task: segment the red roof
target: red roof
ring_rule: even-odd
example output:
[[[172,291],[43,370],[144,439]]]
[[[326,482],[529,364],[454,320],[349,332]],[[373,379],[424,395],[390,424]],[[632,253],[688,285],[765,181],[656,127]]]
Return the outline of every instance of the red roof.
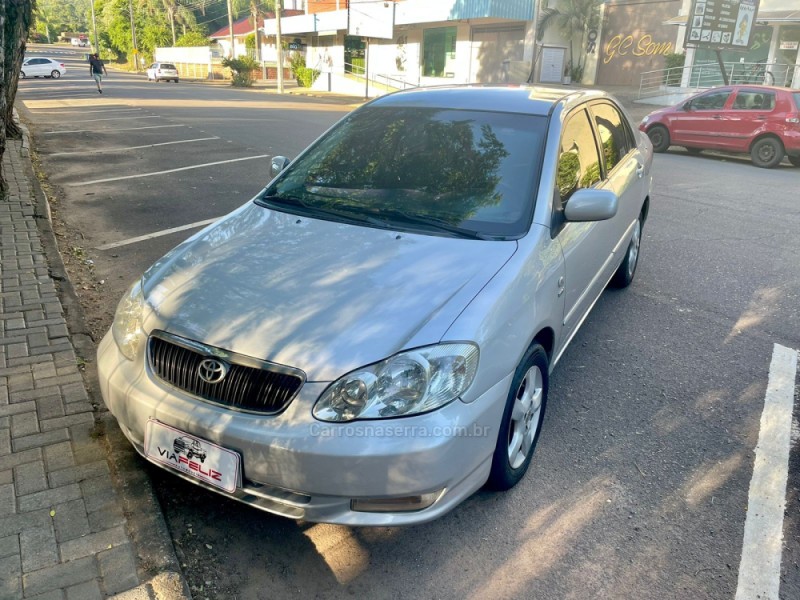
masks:
[[[247,16],[234,22],[233,27],[233,32],[235,37],[246,36],[255,32],[255,30],[252,25],[251,16]],[[230,31],[228,26],[225,26],[207,37],[211,39],[224,39],[230,37]],[[282,16],[287,17],[306,13],[302,10],[297,10],[291,9],[282,11]],[[263,19],[274,19],[276,15],[272,12],[269,12],[259,15],[259,23],[263,23]]]

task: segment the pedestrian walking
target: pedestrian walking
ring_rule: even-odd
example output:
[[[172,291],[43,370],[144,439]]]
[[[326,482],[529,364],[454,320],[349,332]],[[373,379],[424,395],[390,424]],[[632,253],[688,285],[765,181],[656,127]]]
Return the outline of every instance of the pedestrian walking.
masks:
[[[102,78],[104,74],[107,75],[107,71],[103,63],[99,58],[99,53],[90,55],[89,60],[90,70],[90,74],[96,82],[97,88],[99,93],[102,94]]]

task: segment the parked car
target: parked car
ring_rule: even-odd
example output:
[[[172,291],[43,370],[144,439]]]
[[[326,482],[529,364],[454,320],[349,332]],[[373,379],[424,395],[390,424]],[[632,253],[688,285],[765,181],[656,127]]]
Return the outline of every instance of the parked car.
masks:
[[[652,112],[643,119],[639,128],[646,132],[652,141],[655,152],[665,152],[671,145],[682,146],[695,155],[705,149],[749,154],[754,165],[765,168],[776,167],[786,155],[791,163],[800,168],[800,91],[777,87],[753,85],[730,85],[716,88],[700,93],[677,105]]]
[[[156,62],[149,66],[146,71],[148,81],[153,81],[157,82],[163,80],[179,82],[179,74],[175,65],[171,63]]]
[[[65,64],[49,58],[39,57],[32,57],[24,60],[20,72],[20,78],[27,78],[44,77],[57,79],[66,73],[66,68]]]
[[[612,98],[601,92],[538,88],[453,86],[388,94],[350,113],[293,161],[279,156],[272,159],[273,180],[254,199],[186,241],[155,263],[121,300],[112,327],[98,348],[98,368],[103,398],[140,454],[189,480],[272,513],[298,519],[356,525],[399,525],[424,522],[441,516],[484,485],[500,490],[511,488],[524,476],[536,446],[548,398],[549,376],[608,282],[622,288],[633,282],[650,201],[652,146]],[[164,459],[166,441],[185,433],[218,446],[219,460],[207,457],[201,474]]]

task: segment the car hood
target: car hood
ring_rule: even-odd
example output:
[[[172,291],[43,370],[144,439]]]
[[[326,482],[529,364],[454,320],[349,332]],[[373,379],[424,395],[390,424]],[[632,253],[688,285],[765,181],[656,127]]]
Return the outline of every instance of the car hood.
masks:
[[[483,241],[407,233],[326,221],[274,211],[249,203],[178,246],[149,269],[142,280],[149,310],[145,320],[145,331],[161,330],[238,353],[302,369],[310,381],[330,381],[358,367],[379,361],[405,348],[437,343],[458,315],[516,251],[516,241]]]

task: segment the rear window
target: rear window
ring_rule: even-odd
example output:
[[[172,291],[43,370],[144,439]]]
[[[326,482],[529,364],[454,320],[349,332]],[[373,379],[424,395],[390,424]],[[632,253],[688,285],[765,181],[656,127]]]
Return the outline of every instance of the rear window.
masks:
[[[160,68],[165,69],[170,69],[175,70],[176,68],[174,64],[170,63],[161,63]]]
[[[793,95],[796,107],[800,110],[800,93],[793,93]]]

